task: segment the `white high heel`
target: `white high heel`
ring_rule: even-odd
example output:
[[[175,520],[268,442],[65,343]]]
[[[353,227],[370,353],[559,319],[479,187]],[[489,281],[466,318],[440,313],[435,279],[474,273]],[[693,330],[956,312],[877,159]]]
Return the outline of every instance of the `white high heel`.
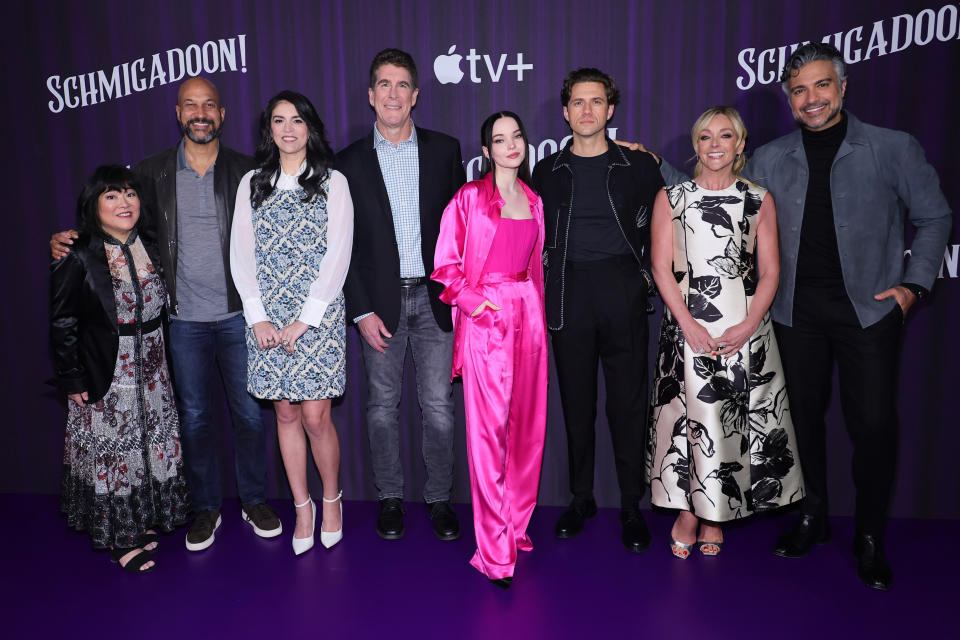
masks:
[[[314,545],[314,535],[316,515],[316,509],[315,504],[308,495],[308,500],[300,504],[295,504],[295,508],[300,508],[310,504],[312,512],[312,518],[311,533],[309,537],[305,538],[298,538],[294,536],[292,539],[292,544],[295,555],[300,555],[311,549]]]
[[[322,528],[323,524],[321,522],[321,530],[320,534],[321,544],[328,549],[337,544],[343,538],[343,527],[342,522],[343,518],[342,501],[342,489],[338,494],[337,498],[331,499],[322,498],[323,502],[328,503],[340,502],[340,506],[341,526],[339,530],[331,532],[324,531]]]

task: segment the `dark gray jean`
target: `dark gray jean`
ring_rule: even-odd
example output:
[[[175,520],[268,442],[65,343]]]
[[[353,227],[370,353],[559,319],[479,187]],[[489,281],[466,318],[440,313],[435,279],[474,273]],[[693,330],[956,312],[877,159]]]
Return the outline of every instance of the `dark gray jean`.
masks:
[[[404,498],[404,474],[400,459],[399,428],[399,405],[401,400],[404,363],[408,349],[412,355],[416,376],[418,398],[422,413],[423,442],[422,451],[426,472],[423,496],[427,503],[449,501],[453,480],[454,403],[450,379],[453,347],[452,334],[440,329],[432,313],[426,284],[417,287],[401,289],[401,312],[398,326],[383,353],[379,353],[363,341],[363,354],[368,382],[367,424],[373,470],[379,498]]]

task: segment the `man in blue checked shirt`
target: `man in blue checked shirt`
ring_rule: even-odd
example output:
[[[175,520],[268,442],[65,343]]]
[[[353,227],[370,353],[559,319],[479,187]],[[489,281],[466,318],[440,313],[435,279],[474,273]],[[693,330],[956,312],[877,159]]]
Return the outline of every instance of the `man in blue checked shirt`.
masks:
[[[413,359],[423,423],[423,455],[426,473],[423,497],[429,507],[435,535],[443,541],[460,537],[459,522],[449,503],[453,480],[454,405],[450,377],[452,354],[452,325],[449,307],[437,299],[443,286],[429,280],[442,212],[453,195],[466,182],[459,142],[444,134],[415,126],[410,116],[419,96],[416,64],[407,52],[388,48],[375,55],[370,70],[369,101],[377,116],[372,132],[338,153],[337,168],[347,177],[354,202],[355,228],[352,260],[345,287],[347,310],[363,338],[363,356],[368,379],[367,423],[374,477],[380,505],[376,531],[384,540],[403,537],[404,472],[400,462],[399,415],[404,364],[408,349]]]

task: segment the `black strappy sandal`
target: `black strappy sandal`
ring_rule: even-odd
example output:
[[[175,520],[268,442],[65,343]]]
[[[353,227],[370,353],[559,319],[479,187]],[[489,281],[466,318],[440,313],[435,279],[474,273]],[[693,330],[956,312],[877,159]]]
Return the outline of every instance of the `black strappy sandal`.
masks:
[[[129,559],[125,564],[121,564],[121,568],[128,572],[137,574],[146,573],[153,570],[156,566],[155,564],[148,568],[142,569],[143,565],[153,560],[150,553],[140,548],[140,552]],[[120,563],[121,558],[131,552],[137,550],[137,548],[116,548],[110,550],[109,555],[112,563]]]
[[[146,532],[139,537],[138,546],[142,548],[144,552],[150,553],[157,552],[159,540],[159,534],[156,532]],[[145,548],[151,544],[158,545],[151,549]]]

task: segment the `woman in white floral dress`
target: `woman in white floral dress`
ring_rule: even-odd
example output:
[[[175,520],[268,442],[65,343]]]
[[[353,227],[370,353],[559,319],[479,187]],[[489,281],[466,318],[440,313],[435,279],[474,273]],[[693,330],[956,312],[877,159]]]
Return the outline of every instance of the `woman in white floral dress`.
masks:
[[[691,131],[698,162],[693,180],[666,188],[657,197],[651,226],[653,276],[666,306],[661,332],[651,402],[651,430],[646,467],[653,505],[680,510],[671,533],[671,549],[678,558],[687,558],[695,542],[705,556],[719,554],[724,536],[719,523],[798,501],[804,495],[781,363],[768,311],[778,286],[779,262],[774,200],[764,189],[740,179],[746,131],[738,113],[732,107],[715,107],[702,114]]]

